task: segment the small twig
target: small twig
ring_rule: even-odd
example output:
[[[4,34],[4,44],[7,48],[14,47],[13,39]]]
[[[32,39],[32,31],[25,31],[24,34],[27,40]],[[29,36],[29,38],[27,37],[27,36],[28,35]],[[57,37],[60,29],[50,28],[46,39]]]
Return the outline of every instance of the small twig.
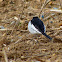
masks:
[[[41,8],[41,10],[39,14],[39,18],[40,16],[40,15],[44,7],[47,0],[45,0]]]
[[[5,57],[5,62],[8,62],[8,59],[5,51],[3,47],[4,59]]]
[[[52,30],[56,30],[62,31],[62,30],[60,30],[60,26],[59,28],[49,28]]]
[[[36,54],[31,56],[28,56],[24,57],[23,55],[22,59],[27,58],[32,58],[38,57],[42,56],[40,57],[49,55],[52,56],[49,54],[56,53],[62,52],[62,51],[56,51],[54,52],[49,52],[40,54]]]
[[[9,30],[7,31],[13,30],[25,32],[28,32],[28,30],[24,30],[14,29],[0,29],[0,31],[5,31]]]
[[[23,32],[28,32],[28,30],[19,30]]]
[[[50,12],[62,13],[62,10],[57,9],[53,9],[45,8],[45,10],[52,11]]]
[[[0,31],[7,31],[8,30],[9,31],[14,29],[0,29]]]
[[[21,41],[23,39],[18,39],[15,43],[15,44]]]
[[[56,36],[59,32],[58,31],[53,35]]]
[[[54,14],[50,14],[50,15],[43,19],[44,20],[45,20],[51,17],[52,16],[56,15]]]
[[[58,0],[60,1],[60,6],[62,10],[62,0]]]
[[[62,13],[62,10],[60,10],[50,9],[50,11],[60,13]]]
[[[36,57],[45,56],[50,54],[50,52],[46,53],[42,54],[44,53],[41,54],[36,54],[31,56],[21,57],[22,59],[27,58],[32,58]]]
[[[50,2],[50,0],[46,1],[48,0],[45,0],[41,8],[41,10],[39,14],[39,19],[40,17],[40,15],[44,7],[45,6],[49,3],[47,2]]]

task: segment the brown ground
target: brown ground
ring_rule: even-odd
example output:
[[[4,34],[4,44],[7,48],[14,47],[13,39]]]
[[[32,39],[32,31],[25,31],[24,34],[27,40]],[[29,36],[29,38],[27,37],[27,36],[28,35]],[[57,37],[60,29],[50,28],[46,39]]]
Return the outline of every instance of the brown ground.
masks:
[[[44,2],[44,0],[42,0],[40,1],[42,2],[38,2],[41,0],[36,0],[37,1],[33,0],[9,0],[11,1],[7,0],[0,0],[0,26],[2,26],[6,29],[2,30],[4,29],[0,29],[0,62],[62,62],[62,14],[60,11],[59,13],[55,12],[51,12],[45,9],[45,8],[49,8],[49,9],[53,8],[57,7],[55,8],[61,9],[60,3],[59,0],[55,0],[57,1],[52,0],[51,2],[46,5],[42,11],[44,12],[44,19],[42,19],[42,20],[46,26],[46,33],[52,37],[54,39],[51,41],[44,36],[42,35],[29,35],[29,31],[27,29],[28,21],[30,21],[31,20],[33,16],[39,16],[39,14],[41,10],[42,9],[40,9],[42,5]],[[45,18],[51,15],[52,14],[53,14],[55,15],[48,18]]]

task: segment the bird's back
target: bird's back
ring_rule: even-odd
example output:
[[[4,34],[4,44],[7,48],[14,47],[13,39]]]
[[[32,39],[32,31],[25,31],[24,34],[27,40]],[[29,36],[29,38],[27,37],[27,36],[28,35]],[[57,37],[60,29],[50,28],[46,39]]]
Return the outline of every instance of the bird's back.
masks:
[[[33,17],[33,20],[32,18],[31,22],[35,27],[36,28],[42,33],[46,32],[45,31],[45,27],[42,21],[37,17]]]

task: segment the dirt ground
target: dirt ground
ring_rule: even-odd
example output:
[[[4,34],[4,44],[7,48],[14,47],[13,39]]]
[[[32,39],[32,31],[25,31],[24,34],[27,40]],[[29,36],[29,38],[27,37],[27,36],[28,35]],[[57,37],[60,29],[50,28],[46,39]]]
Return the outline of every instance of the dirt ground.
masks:
[[[60,9],[62,9],[62,5],[61,3],[62,1],[60,0],[61,1],[57,0],[52,0],[44,6],[44,7],[41,13],[40,12],[45,0],[0,0],[0,62],[62,62],[62,10]],[[44,23],[46,27],[46,33],[54,39],[51,41],[44,36],[42,35],[37,34],[33,35],[29,33],[27,26],[28,26],[28,22],[35,16],[38,16],[38,18],[40,13],[40,18]],[[61,10],[60,12],[52,11],[48,11],[51,9]],[[42,14],[45,17],[43,18],[42,19]]]

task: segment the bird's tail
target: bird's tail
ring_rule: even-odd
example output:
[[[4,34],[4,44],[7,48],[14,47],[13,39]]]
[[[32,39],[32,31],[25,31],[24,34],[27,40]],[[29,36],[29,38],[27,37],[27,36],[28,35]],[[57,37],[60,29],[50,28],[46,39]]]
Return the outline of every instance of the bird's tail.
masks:
[[[52,38],[48,35],[45,33],[42,34],[45,35],[48,39],[52,40]]]

